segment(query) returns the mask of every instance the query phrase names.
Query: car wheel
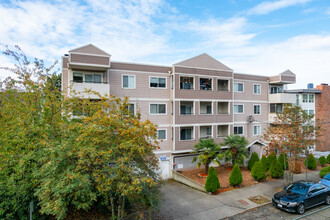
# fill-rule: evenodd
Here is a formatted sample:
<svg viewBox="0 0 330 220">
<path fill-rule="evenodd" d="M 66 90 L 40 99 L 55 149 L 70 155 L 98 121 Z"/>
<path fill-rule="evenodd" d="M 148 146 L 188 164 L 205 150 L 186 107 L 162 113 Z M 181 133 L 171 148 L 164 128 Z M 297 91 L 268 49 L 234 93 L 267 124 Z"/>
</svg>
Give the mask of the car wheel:
<svg viewBox="0 0 330 220">
<path fill-rule="evenodd" d="M 305 211 L 305 206 L 302 204 L 300 204 L 297 209 L 297 213 L 299 214 L 303 214 Z"/>
<path fill-rule="evenodd" d="M 330 195 L 327 196 L 325 201 L 327 205 L 330 205 Z"/>
</svg>

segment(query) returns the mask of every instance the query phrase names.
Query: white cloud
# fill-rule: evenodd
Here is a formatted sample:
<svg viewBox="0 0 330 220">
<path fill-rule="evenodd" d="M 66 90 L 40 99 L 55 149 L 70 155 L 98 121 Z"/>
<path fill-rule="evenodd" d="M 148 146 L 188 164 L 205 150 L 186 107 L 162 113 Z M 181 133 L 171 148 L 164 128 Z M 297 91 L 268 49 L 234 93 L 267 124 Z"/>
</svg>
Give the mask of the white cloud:
<svg viewBox="0 0 330 220">
<path fill-rule="evenodd" d="M 253 74 L 270 76 L 271 75 L 275 75 L 289 69 L 296 74 L 296 84 L 290 86 L 290 88 L 307 88 L 307 83 L 312 83 L 316 84 L 325 83 L 329 83 L 330 65 L 329 61 L 330 53 L 330 35 L 323 36 L 317 35 L 301 35 L 279 43 L 264 45 L 257 45 L 253 47 L 242 47 L 238 49 L 223 51 L 227 54 L 222 61 L 236 72 L 248 73 Z"/>
<path fill-rule="evenodd" d="M 255 14 L 260 15 L 267 14 L 274 11 L 284 8 L 296 5 L 303 4 L 304 4 L 311 1 L 312 0 L 280 0 L 276 1 L 269 1 L 263 2 L 254 7 L 248 11 L 248 14 Z"/>
</svg>

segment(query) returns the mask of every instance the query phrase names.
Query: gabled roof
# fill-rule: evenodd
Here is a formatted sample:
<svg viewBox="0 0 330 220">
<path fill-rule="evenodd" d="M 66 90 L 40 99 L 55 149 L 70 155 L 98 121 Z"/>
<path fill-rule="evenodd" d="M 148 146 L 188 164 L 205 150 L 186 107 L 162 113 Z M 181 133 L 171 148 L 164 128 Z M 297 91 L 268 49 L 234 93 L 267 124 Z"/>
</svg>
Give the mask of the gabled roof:
<svg viewBox="0 0 330 220">
<path fill-rule="evenodd" d="M 282 75 L 291 76 L 295 76 L 295 74 L 289 70 L 287 70 L 279 74 Z"/>
<path fill-rule="evenodd" d="M 214 69 L 217 70 L 234 71 L 217 60 L 205 53 L 195 57 L 179 62 L 173 65 L 176 66 L 180 66 L 196 68 Z"/>
<path fill-rule="evenodd" d="M 264 146 L 269 146 L 264 142 L 263 142 L 258 139 L 255 140 L 246 146 L 246 148 L 248 148 L 254 145 L 254 144 L 258 144 Z"/>
<path fill-rule="evenodd" d="M 92 44 L 89 44 L 69 51 L 71 54 L 71 52 L 76 53 L 91 54 L 102 55 L 109 56 L 111 55 L 102 50 Z"/>
</svg>

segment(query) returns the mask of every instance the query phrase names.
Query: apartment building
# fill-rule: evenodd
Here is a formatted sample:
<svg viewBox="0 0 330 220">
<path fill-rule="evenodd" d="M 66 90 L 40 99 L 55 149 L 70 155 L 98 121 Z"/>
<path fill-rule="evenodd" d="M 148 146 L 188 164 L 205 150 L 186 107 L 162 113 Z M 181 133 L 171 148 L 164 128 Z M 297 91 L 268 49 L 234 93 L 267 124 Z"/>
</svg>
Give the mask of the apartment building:
<svg viewBox="0 0 330 220">
<path fill-rule="evenodd" d="M 289 71 L 271 77 L 237 73 L 219 61 L 206 54 L 200 55 L 169 66 L 142 64 L 112 61 L 111 55 L 92 45 L 88 45 L 72 50 L 63 56 L 62 69 L 62 90 L 65 95 L 70 94 L 70 89 L 83 92 L 85 88 L 94 90 L 103 95 L 110 94 L 120 97 L 128 96 L 131 104 L 130 109 L 135 112 L 140 111 L 143 120 L 148 119 L 158 125 L 157 135 L 161 141 L 159 150 L 154 153 L 159 157 L 162 179 L 171 178 L 171 169 L 179 169 L 196 166 L 191 163 L 192 157 L 191 152 L 200 138 L 212 138 L 220 144 L 227 135 L 236 134 L 245 136 L 251 142 L 248 146 L 250 153 L 255 151 L 262 155 L 265 144 L 261 138 L 265 129 L 273 119 L 275 113 L 281 111 L 285 103 L 293 103 L 297 100 L 295 95 L 283 93 L 287 84 L 295 83 L 295 74 Z M 94 99 L 98 97 L 83 95 L 83 98 Z"/>
</svg>

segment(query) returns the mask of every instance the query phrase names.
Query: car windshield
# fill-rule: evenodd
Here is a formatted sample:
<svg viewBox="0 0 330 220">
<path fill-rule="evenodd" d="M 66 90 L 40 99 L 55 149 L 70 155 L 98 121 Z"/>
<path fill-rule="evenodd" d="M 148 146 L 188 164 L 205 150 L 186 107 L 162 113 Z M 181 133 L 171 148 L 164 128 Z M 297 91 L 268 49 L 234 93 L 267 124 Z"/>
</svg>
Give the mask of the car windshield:
<svg viewBox="0 0 330 220">
<path fill-rule="evenodd" d="M 323 179 L 330 180 L 330 173 L 328 174 L 324 177 L 325 178 Z"/>
<path fill-rule="evenodd" d="M 309 188 L 309 187 L 304 185 L 298 184 L 297 185 L 293 185 L 291 192 L 297 194 L 301 195 L 305 195 L 307 192 Z"/>
</svg>

